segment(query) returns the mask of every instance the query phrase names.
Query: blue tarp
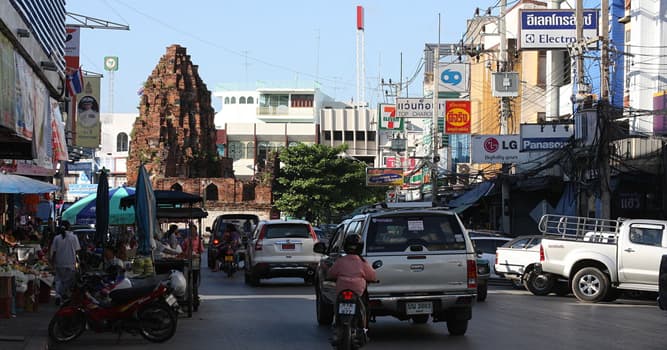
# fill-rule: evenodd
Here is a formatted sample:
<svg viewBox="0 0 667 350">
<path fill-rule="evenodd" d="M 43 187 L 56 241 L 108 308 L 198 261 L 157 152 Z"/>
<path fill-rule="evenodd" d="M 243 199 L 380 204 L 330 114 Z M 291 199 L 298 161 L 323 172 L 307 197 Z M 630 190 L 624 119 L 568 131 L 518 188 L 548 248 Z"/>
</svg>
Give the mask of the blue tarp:
<svg viewBox="0 0 667 350">
<path fill-rule="evenodd" d="M 464 211 L 464 209 L 478 202 L 480 198 L 487 195 L 492 190 L 494 186 L 494 182 L 490 181 L 486 181 L 481 183 L 474 188 L 466 192 L 448 203 L 448 206 L 456 208 L 462 207 Z"/>
</svg>

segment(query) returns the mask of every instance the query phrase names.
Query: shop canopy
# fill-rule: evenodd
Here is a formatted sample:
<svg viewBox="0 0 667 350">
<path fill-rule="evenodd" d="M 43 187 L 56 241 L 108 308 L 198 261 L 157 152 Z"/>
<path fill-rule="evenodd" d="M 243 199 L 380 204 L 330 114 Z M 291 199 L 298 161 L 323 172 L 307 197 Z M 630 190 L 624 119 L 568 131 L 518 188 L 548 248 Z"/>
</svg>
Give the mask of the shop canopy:
<svg viewBox="0 0 667 350">
<path fill-rule="evenodd" d="M 475 204 L 483 197 L 489 194 L 494 187 L 494 183 L 491 181 L 486 181 L 479 184 L 475 187 L 449 202 L 448 206 L 453 208 L 452 210 L 455 212 L 460 213 L 464 211 L 471 206 Z"/>
<path fill-rule="evenodd" d="M 58 186 L 20 175 L 9 174 L 0 171 L 0 193 L 7 194 L 35 194 L 55 192 L 59 189 Z"/>
</svg>

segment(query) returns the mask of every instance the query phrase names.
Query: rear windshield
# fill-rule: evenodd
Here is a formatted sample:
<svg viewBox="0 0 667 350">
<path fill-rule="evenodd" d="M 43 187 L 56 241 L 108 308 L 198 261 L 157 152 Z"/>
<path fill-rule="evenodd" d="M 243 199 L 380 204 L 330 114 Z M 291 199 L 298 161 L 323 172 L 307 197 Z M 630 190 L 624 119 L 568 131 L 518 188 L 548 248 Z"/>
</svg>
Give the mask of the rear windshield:
<svg viewBox="0 0 667 350">
<path fill-rule="evenodd" d="M 367 235 L 366 246 L 366 252 L 403 252 L 413 245 L 423 245 L 428 251 L 451 250 L 466 250 L 464 235 L 459 224 L 454 215 L 424 215 L 422 216 L 401 216 L 372 218 Z"/>
<path fill-rule="evenodd" d="M 267 225 L 265 234 L 264 238 L 268 239 L 279 238 L 311 238 L 310 231 L 308 225 L 300 224 L 278 224 L 274 225 Z"/>
</svg>

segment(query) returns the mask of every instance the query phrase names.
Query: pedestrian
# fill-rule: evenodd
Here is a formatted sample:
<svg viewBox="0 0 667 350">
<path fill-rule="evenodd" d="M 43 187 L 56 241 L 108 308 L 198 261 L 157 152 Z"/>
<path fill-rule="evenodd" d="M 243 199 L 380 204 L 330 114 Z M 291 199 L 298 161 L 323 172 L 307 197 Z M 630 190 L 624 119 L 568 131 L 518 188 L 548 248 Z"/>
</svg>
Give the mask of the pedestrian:
<svg viewBox="0 0 667 350">
<path fill-rule="evenodd" d="M 63 224 L 60 226 L 49 251 L 51 263 L 55 270 L 55 274 L 54 278 L 56 294 L 56 305 L 60 305 L 62 300 L 68 298 L 75 280 L 76 264 L 76 257 L 77 253 L 80 249 L 80 245 L 77 237 L 69 229 L 69 223 L 63 220 Z"/>
<path fill-rule="evenodd" d="M 195 311 L 198 309 L 200 301 L 198 293 L 198 289 L 200 281 L 200 277 L 201 255 L 204 251 L 203 243 L 199 236 L 197 226 L 191 223 L 189 227 L 189 232 L 182 244 L 182 250 L 187 259 L 191 261 L 192 281 L 194 299 L 193 297 L 193 307 Z"/>
</svg>

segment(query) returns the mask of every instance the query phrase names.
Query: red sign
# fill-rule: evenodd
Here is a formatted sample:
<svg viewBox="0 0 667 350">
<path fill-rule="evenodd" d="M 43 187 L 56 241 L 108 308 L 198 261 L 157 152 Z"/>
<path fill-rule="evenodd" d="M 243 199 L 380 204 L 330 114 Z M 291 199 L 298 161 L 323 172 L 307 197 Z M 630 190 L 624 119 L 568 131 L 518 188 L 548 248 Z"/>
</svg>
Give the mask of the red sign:
<svg viewBox="0 0 667 350">
<path fill-rule="evenodd" d="M 445 126 L 445 134 L 469 134 L 471 130 L 470 101 L 446 101 Z"/>
<path fill-rule="evenodd" d="M 387 157 L 386 160 L 386 167 L 391 168 L 399 168 L 403 167 L 403 162 L 405 162 L 405 158 L 403 157 L 397 158 L 399 157 Z M 408 170 L 411 170 L 415 168 L 417 161 L 415 158 L 409 158 L 408 161 Z"/>
</svg>

